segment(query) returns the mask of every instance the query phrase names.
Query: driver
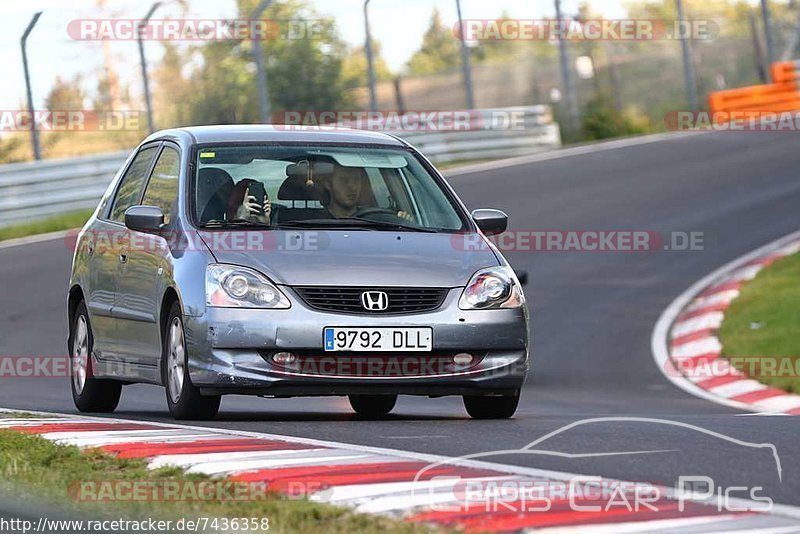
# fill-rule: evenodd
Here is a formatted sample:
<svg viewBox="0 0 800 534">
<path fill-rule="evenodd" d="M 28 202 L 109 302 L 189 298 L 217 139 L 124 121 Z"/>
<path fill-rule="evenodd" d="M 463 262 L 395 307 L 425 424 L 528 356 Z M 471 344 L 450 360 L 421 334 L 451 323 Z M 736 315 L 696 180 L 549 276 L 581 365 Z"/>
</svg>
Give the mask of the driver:
<svg viewBox="0 0 800 534">
<path fill-rule="evenodd" d="M 330 179 L 324 181 L 322 185 L 323 194 L 322 203 L 331 218 L 347 218 L 356 216 L 359 211 L 370 208 L 370 206 L 359 205 L 365 188 L 370 188 L 366 170 L 360 167 L 345 167 L 334 163 L 334 170 Z M 395 214 L 401 218 L 413 221 L 412 215 L 404 211 L 399 211 Z"/>
<path fill-rule="evenodd" d="M 351 217 L 357 213 L 364 183 L 367 179 L 366 174 L 362 168 L 354 167 L 345 167 L 335 164 L 333 173 L 330 179 L 324 181 L 323 188 L 323 205 L 329 213 L 331 218 L 346 218 Z"/>
</svg>

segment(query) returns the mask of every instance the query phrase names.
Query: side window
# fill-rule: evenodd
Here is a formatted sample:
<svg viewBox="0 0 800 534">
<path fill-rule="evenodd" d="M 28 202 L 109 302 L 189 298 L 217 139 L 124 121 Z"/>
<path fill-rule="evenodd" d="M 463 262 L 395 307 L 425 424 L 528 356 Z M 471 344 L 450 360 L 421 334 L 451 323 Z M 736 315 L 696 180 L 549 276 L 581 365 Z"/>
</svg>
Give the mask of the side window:
<svg viewBox="0 0 800 534">
<path fill-rule="evenodd" d="M 139 195 L 146 178 L 146 175 L 156 151 L 157 147 L 151 147 L 140 151 L 134 159 L 120 183 L 112 207 L 109 218 L 114 221 L 123 221 L 125 212 L 128 208 L 137 203 Z"/>
<path fill-rule="evenodd" d="M 379 207 L 384 208 L 390 208 L 394 203 L 392 196 L 379 169 L 375 168 L 365 168 L 373 191 Z"/>
<path fill-rule="evenodd" d="M 165 147 L 157 161 L 143 198 L 143 204 L 158 207 L 163 211 L 165 224 L 169 224 L 177 207 L 178 188 L 180 164 L 180 157 L 178 151 L 169 147 Z"/>
</svg>

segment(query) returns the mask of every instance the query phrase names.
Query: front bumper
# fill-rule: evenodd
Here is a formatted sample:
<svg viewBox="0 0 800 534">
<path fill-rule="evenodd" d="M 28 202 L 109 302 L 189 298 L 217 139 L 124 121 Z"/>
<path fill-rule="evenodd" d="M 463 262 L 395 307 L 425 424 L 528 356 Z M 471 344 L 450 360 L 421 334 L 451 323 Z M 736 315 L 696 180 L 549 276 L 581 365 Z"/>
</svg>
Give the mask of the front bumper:
<svg viewBox="0 0 800 534">
<path fill-rule="evenodd" d="M 272 396 L 314 396 L 360 394 L 456 395 L 475 394 L 512 394 L 522 386 L 528 370 L 528 318 L 526 309 L 460 310 L 456 305 L 462 289 L 456 288 L 449 292 L 441 308 L 429 313 L 397 316 L 351 315 L 322 312 L 308 308 L 289 291 L 292 308 L 288 310 L 266 310 L 219 308 L 207 308 L 203 316 L 185 318 L 186 340 L 190 354 L 189 369 L 191 380 L 205 394 L 246 394 Z M 323 352 L 323 329 L 330 326 L 397 327 L 429 326 L 433 328 L 433 354 L 452 354 L 463 351 L 481 356 L 474 365 L 463 368 L 436 367 L 433 371 L 411 376 L 392 373 L 372 373 L 368 376 L 337 372 L 337 359 L 350 359 L 365 356 Z M 274 364 L 268 356 L 278 350 L 317 355 L 334 364 L 322 374 L 306 367 L 290 368 Z M 416 356 L 399 353 L 388 357 L 402 361 Z"/>
</svg>

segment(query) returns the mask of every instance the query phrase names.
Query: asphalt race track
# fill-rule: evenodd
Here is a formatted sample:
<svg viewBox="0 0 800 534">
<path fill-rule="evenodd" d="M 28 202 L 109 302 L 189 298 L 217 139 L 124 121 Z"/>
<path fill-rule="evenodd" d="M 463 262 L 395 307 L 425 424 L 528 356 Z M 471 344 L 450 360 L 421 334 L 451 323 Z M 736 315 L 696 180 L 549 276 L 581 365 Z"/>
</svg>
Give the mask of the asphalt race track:
<svg viewBox="0 0 800 534">
<path fill-rule="evenodd" d="M 675 486 L 680 476 L 709 476 L 719 486 L 764 486 L 763 493 L 781 503 L 800 505 L 800 418 L 744 414 L 693 397 L 672 385 L 655 366 L 650 349 L 651 330 L 663 309 L 692 283 L 724 263 L 800 228 L 800 139 L 792 133 L 721 133 L 697 135 L 480 172 L 456 174 L 450 180 L 470 208 L 491 207 L 507 211 L 514 230 L 643 230 L 663 232 L 704 232 L 704 251 L 598 252 L 515 251 L 507 255 L 516 269 L 529 271 L 528 297 L 533 319 L 533 366 L 516 418 L 508 421 L 476 421 L 468 418 L 459 399 L 402 398 L 393 414 L 384 421 L 362 421 L 352 414 L 345 399 L 293 399 L 225 398 L 219 418 L 204 425 L 297 436 L 455 456 L 497 450 L 517 449 L 568 424 L 597 417 L 640 417 L 683 422 L 746 442 L 775 444 L 782 463 L 782 480 L 770 451 L 740 445 L 688 428 L 643 421 L 610 421 L 582 424 L 558 434 L 536 447 L 562 454 L 523 454 L 487 457 L 483 460 Z M 65 302 L 71 253 L 60 239 L 0 250 L 2 309 L 0 313 L 0 356 L 65 355 L 67 332 Z M 1 407 L 74 413 L 67 380 L 62 378 L 0 378 Z M 169 422 L 163 391 L 152 386 L 128 386 L 116 416 Z M 592 453 L 639 451 L 635 454 L 596 456 Z"/>
</svg>

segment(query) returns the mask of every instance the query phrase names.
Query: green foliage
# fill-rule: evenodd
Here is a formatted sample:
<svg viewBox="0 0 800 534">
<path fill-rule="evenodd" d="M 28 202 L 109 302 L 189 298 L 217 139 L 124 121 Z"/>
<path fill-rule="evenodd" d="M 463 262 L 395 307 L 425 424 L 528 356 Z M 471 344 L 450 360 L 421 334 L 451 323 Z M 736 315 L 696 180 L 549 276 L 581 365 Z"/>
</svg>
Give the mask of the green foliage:
<svg viewBox="0 0 800 534">
<path fill-rule="evenodd" d="M 45 107 L 51 111 L 83 110 L 84 105 L 85 96 L 80 84 L 80 77 L 75 77 L 69 80 L 57 76 L 53 85 L 45 100 Z"/>
<path fill-rule="evenodd" d="M 28 222 L 3 228 L 0 228 L 0 241 L 33 235 L 75 228 L 82 227 L 91 215 L 94 210 L 83 210 L 55 216 L 36 221 Z"/>
<path fill-rule="evenodd" d="M 322 16 L 302 0 L 287 0 L 270 6 L 257 17 L 274 21 L 283 29 L 290 21 L 309 20 L 310 33 L 299 38 L 275 38 L 259 41 L 216 41 L 204 43 L 187 51 L 181 51 L 167 43 L 163 61 L 154 74 L 157 89 L 159 127 L 182 125 L 249 123 L 259 123 L 260 116 L 256 69 L 253 57 L 253 46 L 261 46 L 265 60 L 272 114 L 288 110 L 326 110 L 346 108 L 350 103 L 346 90 L 362 84 L 355 73 L 357 67 L 346 63 L 346 59 L 354 54 L 338 34 L 332 18 Z M 258 4 L 258 0 L 238 0 L 239 17 L 249 18 Z"/>
<path fill-rule="evenodd" d="M 0 139 L 0 164 L 17 162 L 22 161 L 26 159 L 20 155 L 20 150 L 24 143 L 23 138 L 19 136 L 11 136 L 4 139 Z"/>
<path fill-rule="evenodd" d="M 90 481 L 113 485 L 117 481 L 145 481 L 156 484 L 169 481 L 181 483 L 207 481 L 207 475 L 189 474 L 177 468 L 148 469 L 146 461 L 139 459 L 119 459 L 98 449 L 82 451 L 76 447 L 55 444 L 38 436 L 0 430 L 0 491 L 36 502 L 44 509 L 47 502 L 66 508 L 71 517 L 90 520 L 126 518 L 131 519 L 168 519 L 206 517 L 249 518 L 269 518 L 270 532 L 341 533 L 357 532 L 410 533 L 433 532 L 432 528 L 386 517 L 358 514 L 344 508 L 313 503 L 303 499 L 286 499 L 277 494 L 268 492 L 262 497 L 249 500 L 200 500 L 164 501 L 148 499 L 130 501 L 100 502 L 74 501 L 68 492 L 76 483 Z"/>
<path fill-rule="evenodd" d="M 615 137 L 645 134 L 650 130 L 648 120 L 642 116 L 635 116 L 631 113 L 619 112 L 604 98 L 599 98 L 589 103 L 583 111 L 582 124 L 585 140 L 597 140 Z"/>
<path fill-rule="evenodd" d="M 346 89 L 353 89 L 366 86 L 368 83 L 368 69 L 366 55 L 364 47 L 355 47 L 350 49 L 345 57 L 343 58 L 341 75 L 343 84 Z M 372 48 L 374 60 L 375 77 L 379 81 L 387 81 L 393 79 L 393 74 L 383 58 L 381 56 L 381 44 L 376 40 L 372 38 Z"/>
<path fill-rule="evenodd" d="M 423 75 L 451 70 L 458 67 L 460 60 L 460 41 L 456 38 L 453 29 L 445 26 L 438 8 L 433 10 L 429 26 L 424 35 L 421 47 L 412 56 L 407 64 L 408 72 L 413 75 Z"/>
<path fill-rule="evenodd" d="M 726 311 L 724 321 L 718 334 L 723 346 L 723 355 L 733 358 L 734 366 L 743 363 L 741 358 L 748 358 L 747 364 L 739 366 L 744 372 L 751 373 L 750 358 L 757 365 L 753 377 L 769 385 L 800 394 L 800 378 L 796 375 L 800 366 L 800 303 L 800 253 L 780 260 L 761 271 L 754 280 L 744 285 L 740 294 Z M 791 369 L 789 373 L 767 372 L 768 364 L 774 364 L 774 369 Z"/>
</svg>

